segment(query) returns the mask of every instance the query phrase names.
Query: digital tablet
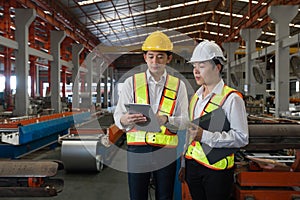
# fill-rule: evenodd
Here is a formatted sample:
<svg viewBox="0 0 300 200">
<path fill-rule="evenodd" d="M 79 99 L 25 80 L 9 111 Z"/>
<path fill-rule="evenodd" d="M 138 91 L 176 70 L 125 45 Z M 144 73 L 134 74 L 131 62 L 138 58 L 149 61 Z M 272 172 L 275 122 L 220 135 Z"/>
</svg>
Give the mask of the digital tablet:
<svg viewBox="0 0 300 200">
<path fill-rule="evenodd" d="M 129 113 L 140 113 L 144 115 L 147 119 L 148 120 L 144 123 L 136 123 L 136 124 L 135 128 L 138 130 L 150 132 L 159 132 L 161 131 L 159 123 L 150 105 L 148 104 L 126 104 L 125 106 L 127 109 Z"/>
</svg>

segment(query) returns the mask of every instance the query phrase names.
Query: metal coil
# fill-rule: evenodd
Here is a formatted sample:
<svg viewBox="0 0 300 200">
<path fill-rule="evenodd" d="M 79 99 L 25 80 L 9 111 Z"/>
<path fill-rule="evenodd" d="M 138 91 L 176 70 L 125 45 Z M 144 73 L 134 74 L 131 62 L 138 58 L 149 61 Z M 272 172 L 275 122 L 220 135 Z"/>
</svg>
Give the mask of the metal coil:
<svg viewBox="0 0 300 200">
<path fill-rule="evenodd" d="M 64 164 L 65 169 L 68 171 L 101 171 L 103 168 L 103 159 L 102 155 L 98 154 L 100 145 L 99 141 L 93 141 L 71 140 L 63 140 L 62 143 L 61 154 L 61 158 Z"/>
</svg>

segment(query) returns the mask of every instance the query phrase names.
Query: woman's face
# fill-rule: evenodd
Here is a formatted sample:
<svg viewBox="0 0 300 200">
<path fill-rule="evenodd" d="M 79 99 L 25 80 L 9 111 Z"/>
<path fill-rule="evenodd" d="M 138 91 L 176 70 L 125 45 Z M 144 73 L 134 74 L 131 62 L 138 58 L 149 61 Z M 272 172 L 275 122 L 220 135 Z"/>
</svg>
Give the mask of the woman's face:
<svg viewBox="0 0 300 200">
<path fill-rule="evenodd" d="M 193 68 L 194 66 L 193 72 L 197 85 L 209 85 L 214 83 L 221 78 L 219 76 L 219 71 L 218 67 L 213 65 L 210 61 L 205 61 L 203 62 L 197 62 L 193 63 Z"/>
</svg>

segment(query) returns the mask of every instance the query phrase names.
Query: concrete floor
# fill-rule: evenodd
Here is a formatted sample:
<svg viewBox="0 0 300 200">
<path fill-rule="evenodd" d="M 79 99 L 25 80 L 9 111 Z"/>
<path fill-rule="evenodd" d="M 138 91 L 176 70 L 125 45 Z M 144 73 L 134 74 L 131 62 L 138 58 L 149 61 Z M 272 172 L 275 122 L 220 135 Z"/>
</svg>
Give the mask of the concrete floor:
<svg viewBox="0 0 300 200">
<path fill-rule="evenodd" d="M 89 200 L 125 200 L 129 199 L 129 194 L 127 177 L 127 173 L 119 171 L 109 167 L 105 166 L 102 172 L 69 172 L 65 170 L 59 170 L 56 176 L 51 178 L 61 178 L 64 180 L 64 184 L 63 191 L 56 196 L 52 197 L 39 197 L 5 198 L 1 198 L 1 200 L 22 200 L 26 199 L 35 200 L 80 200 L 84 199 Z M 61 146 L 59 145 L 55 148 L 46 148 L 35 152 L 26 156 L 21 159 L 34 160 L 61 160 Z M 108 113 L 105 117 L 98 119 L 102 127 L 109 127 L 113 122 L 112 115 Z M 150 189 L 150 194 L 148 200 L 154 200 L 154 190 Z M 122 144 L 121 148 L 126 148 L 126 144 Z"/>
<path fill-rule="evenodd" d="M 100 172 L 69 172 L 65 170 L 59 170 L 56 176 L 51 178 L 60 178 L 64 180 L 64 184 L 63 191 L 56 196 L 52 197 L 18 197 L 0 198 L 2 200 L 22 200 L 26 199 L 35 200 L 81 200 L 85 199 L 88 200 L 129 200 L 129 194 L 127 178 L 127 173 L 119 171 L 109 167 L 104 166 L 103 170 Z M 61 154 L 61 148 L 60 146 L 54 149 L 46 149 L 35 152 L 21 159 L 32 160 L 60 160 Z M 154 200 L 154 190 L 150 189 L 150 194 L 148 200 Z"/>
<path fill-rule="evenodd" d="M 127 181 L 127 174 L 123 172 L 118 171 L 108 167 L 104 167 L 103 171 L 99 172 L 89 172 L 85 173 L 81 172 L 68 172 L 64 170 L 60 170 L 57 174 L 56 178 L 62 178 L 64 181 L 64 187 L 62 192 L 58 193 L 58 195 L 54 197 L 47 197 L 39 198 L 41 197 L 15 198 L 2 198 L 0 199 L 15 200 L 31 199 L 38 200 L 47 200 L 51 199 L 56 200 L 80 200 L 84 199 L 89 200 L 101 200 L 99 199 L 108 200 L 125 200 L 129 199 L 129 195 Z M 59 161 L 60 155 L 60 147 L 56 148 L 56 149 L 45 152 L 44 151 L 42 155 L 38 155 L 38 153 L 34 153 L 38 156 L 32 159 L 36 160 L 45 160 L 58 159 Z"/>
</svg>

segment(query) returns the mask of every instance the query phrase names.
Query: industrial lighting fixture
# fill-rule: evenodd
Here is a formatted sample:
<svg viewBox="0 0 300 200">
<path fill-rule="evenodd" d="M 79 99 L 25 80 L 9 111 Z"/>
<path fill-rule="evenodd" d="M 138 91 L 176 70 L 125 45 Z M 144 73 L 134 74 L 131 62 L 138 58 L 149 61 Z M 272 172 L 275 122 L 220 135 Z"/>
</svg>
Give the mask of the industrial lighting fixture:
<svg viewBox="0 0 300 200">
<path fill-rule="evenodd" d="M 184 3 L 174 4 L 170 6 L 166 6 L 162 7 L 160 4 L 160 11 L 165 10 L 173 9 L 177 8 L 184 7 L 192 5 L 197 4 L 204 2 L 210 1 L 212 0 L 196 0 L 198 1 L 193 1 Z M 142 15 L 153 13 L 157 12 L 158 7 L 153 9 L 142 11 L 133 12 L 130 16 L 133 17 L 136 17 Z M 113 17 L 111 20 L 107 19 L 108 20 L 102 19 L 98 19 L 93 21 L 93 23 L 97 24 L 98 23 L 102 23 L 109 22 L 115 20 Z M 124 15 L 120 17 L 119 20 L 128 18 L 129 17 L 128 15 Z M 204 14 L 205 13 L 198 13 L 194 15 L 196 16 L 197 15 L 202 16 L 200 15 L 204 15 Z M 207 11 L 205 14 L 207 13 L 207 12 L 212 13 L 212 11 Z M 244 16 L 242 15 L 241 15 L 240 18 Z M 101 0 L 103 1 L 105 0 Z"/>
<path fill-rule="evenodd" d="M 50 15 L 51 15 L 51 12 L 49 11 L 45 11 L 47 10 L 43 11 L 45 14 Z"/>
<path fill-rule="evenodd" d="M 81 6 L 84 5 L 92 4 L 95 3 L 109 1 L 107 0 L 84 0 L 86 1 L 81 1 L 77 3 Z"/>
<path fill-rule="evenodd" d="M 161 5 L 162 4 L 158 4 L 157 11 L 161 11 L 162 10 Z"/>
</svg>

